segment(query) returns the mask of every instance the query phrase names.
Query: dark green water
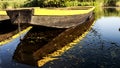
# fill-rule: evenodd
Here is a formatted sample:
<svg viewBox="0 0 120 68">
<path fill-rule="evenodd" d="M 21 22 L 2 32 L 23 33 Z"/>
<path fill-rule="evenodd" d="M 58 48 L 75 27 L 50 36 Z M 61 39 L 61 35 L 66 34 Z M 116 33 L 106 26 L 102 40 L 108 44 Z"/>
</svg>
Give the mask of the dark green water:
<svg viewBox="0 0 120 68">
<path fill-rule="evenodd" d="M 94 26 L 92 28 L 85 38 L 72 48 L 64 53 L 63 55 L 57 57 L 60 59 L 49 62 L 42 67 L 45 68 L 120 68 L 120 34 L 120 13 L 119 9 L 112 8 L 110 9 L 105 9 L 97 10 L 95 14 L 96 14 L 96 18 Z M 17 46 L 20 42 L 19 38 L 17 38 L 17 39 L 10 43 L 3 46 L 0 46 L 0 68 L 37 68 L 32 66 L 31 66 L 23 64 L 18 63 L 13 60 L 12 57 Z"/>
</svg>

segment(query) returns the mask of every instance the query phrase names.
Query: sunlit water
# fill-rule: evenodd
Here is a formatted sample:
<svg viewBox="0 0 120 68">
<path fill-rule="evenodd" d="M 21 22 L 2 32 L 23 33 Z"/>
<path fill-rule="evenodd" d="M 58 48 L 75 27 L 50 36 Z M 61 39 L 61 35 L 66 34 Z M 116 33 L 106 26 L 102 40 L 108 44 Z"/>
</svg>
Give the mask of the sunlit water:
<svg viewBox="0 0 120 68">
<path fill-rule="evenodd" d="M 96 25 L 92 28 L 97 29 L 98 32 L 101 33 L 102 37 L 108 40 L 114 41 L 119 43 L 120 41 L 120 17 L 103 17 L 99 19 L 96 21 Z"/>
<path fill-rule="evenodd" d="M 112 16 L 107 16 L 107 17 L 103 15 L 101 17 L 96 20 L 94 25 L 90 31 L 85 38 L 72 48 L 64 53 L 64 54 L 58 57 L 58 59 L 53 61 L 49 62 L 42 67 L 45 68 L 120 68 L 120 17 Z M 2 46 L 0 46 L 0 68 L 35 68 L 31 66 L 18 63 L 12 60 L 12 56 L 14 52 L 14 51 L 19 43 L 19 38 L 17 38 L 17 39 L 9 44 Z"/>
</svg>

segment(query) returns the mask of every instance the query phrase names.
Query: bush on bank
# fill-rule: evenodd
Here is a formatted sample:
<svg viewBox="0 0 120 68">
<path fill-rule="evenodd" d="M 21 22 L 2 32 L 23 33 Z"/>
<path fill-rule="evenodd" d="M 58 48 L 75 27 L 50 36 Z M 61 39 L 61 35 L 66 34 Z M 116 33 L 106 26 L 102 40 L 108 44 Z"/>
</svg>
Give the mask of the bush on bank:
<svg viewBox="0 0 120 68">
<path fill-rule="evenodd" d="M 11 8 L 18 8 L 23 6 L 24 4 L 25 3 L 13 2 L 0 2 L 0 9 L 4 9 Z"/>
<path fill-rule="evenodd" d="M 79 6 L 94 6 L 102 4 L 102 6 L 120 6 L 119 3 L 120 5 L 120 0 L 19 0 L 21 1 L 16 0 L 6 1 L 7 0 L 2 0 L 0 3 L 0 9 L 12 8 L 27 7 L 64 7 Z"/>
<path fill-rule="evenodd" d="M 92 4 L 96 2 L 81 2 L 77 0 L 25 0 L 27 1 L 17 2 L 19 1 L 15 1 L 11 2 L 13 1 L 9 2 L 10 1 L 6 2 L 8 1 L 3 2 L 5 1 L 1 2 L 0 3 L 0 9 L 13 8 L 26 7 L 65 7 L 78 6 L 85 6 L 94 5 Z"/>
</svg>

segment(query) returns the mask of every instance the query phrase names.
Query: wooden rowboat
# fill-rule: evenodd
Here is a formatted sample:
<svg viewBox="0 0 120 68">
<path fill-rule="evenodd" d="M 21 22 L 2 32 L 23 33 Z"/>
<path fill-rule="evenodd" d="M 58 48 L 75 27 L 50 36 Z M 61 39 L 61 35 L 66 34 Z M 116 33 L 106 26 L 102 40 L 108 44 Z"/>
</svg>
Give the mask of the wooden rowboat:
<svg viewBox="0 0 120 68">
<path fill-rule="evenodd" d="M 94 16 L 93 11 L 94 7 L 70 7 L 68 8 L 49 8 L 45 9 L 43 8 L 33 8 L 17 9 L 7 10 L 7 13 L 14 25 L 15 24 L 21 23 L 26 23 L 31 25 L 35 25 L 32 27 L 34 28 L 29 31 L 21 42 L 16 49 L 15 53 L 14 54 L 13 59 L 21 63 L 23 63 L 31 65 L 39 66 L 39 65 L 38 61 L 40 60 L 48 54 L 50 54 L 55 51 L 62 48 L 63 47 L 71 42 L 77 38 L 77 37 L 82 36 L 82 34 L 88 30 L 92 24 L 94 20 Z M 36 26 L 38 27 L 35 27 Z"/>
<path fill-rule="evenodd" d="M 22 63 L 30 65 L 38 66 L 39 67 L 40 65 L 40 68 L 42 63 L 40 62 L 38 62 L 49 54 L 51 54 L 56 51 L 67 45 L 77 38 L 81 36 L 82 37 L 84 37 L 84 33 L 89 30 L 92 25 L 94 20 L 94 16 L 93 16 L 89 19 L 91 20 L 86 21 L 83 23 L 74 27 L 70 28 L 53 28 L 49 27 L 37 26 L 37 27 L 35 26 L 29 31 L 21 42 L 16 49 L 13 57 L 14 60 L 20 63 Z M 43 63 L 44 65 L 44 62 Z"/>
<path fill-rule="evenodd" d="M 13 23 L 27 23 L 33 25 L 39 25 L 51 27 L 62 28 L 67 28 L 75 26 L 84 22 L 87 17 L 88 18 L 92 16 L 92 12 L 94 8 L 95 7 L 70 7 L 68 8 L 25 8 L 13 9 L 7 10 L 7 13 Z M 86 18 L 84 19 L 82 18 Z"/>
<path fill-rule="evenodd" d="M 14 54 L 13 59 L 21 63 L 37 66 L 40 66 L 41 62 L 39 64 L 39 61 L 49 54 L 50 54 L 60 49 L 70 43 L 74 40 L 80 36 L 83 36 L 84 33 L 90 29 L 91 25 L 92 25 L 94 20 L 94 16 L 92 12 L 93 11 L 88 11 L 90 12 L 78 15 L 66 15 L 68 16 L 62 15 L 57 15 L 59 16 L 55 15 L 45 15 L 39 16 L 41 15 L 36 15 L 35 17 L 39 17 L 37 18 L 36 19 L 40 18 L 38 19 L 40 20 L 36 22 L 38 22 L 38 24 L 37 24 L 30 22 L 28 24 L 36 25 L 38 26 L 33 26 L 33 28 L 29 31 L 21 42 L 16 49 Z M 62 20 L 62 22 L 57 23 L 59 22 L 53 21 L 56 19 L 60 21 Z M 44 22 L 39 22 L 40 21 L 44 20 L 46 21 Z M 47 23 L 45 23 L 47 22 L 51 22 L 53 24 Z M 45 26 L 50 26 L 48 27 L 43 27 Z M 56 24 L 57 26 L 53 25 Z M 64 16 L 64 20 L 61 19 L 63 19 Z M 45 19 L 46 17 L 47 19 L 47 20 Z M 52 19 L 52 20 L 49 19 L 53 18 Z M 65 19 L 68 18 L 68 20 Z M 41 24 L 42 26 L 39 25 Z M 35 16 L 31 16 L 33 17 Z M 24 23 L 23 21 L 22 23 Z M 60 23 L 62 24 L 59 24 Z M 46 24 L 48 25 L 45 25 Z M 71 25 L 72 24 L 74 25 Z M 53 28 L 54 27 L 56 28 Z"/>
</svg>

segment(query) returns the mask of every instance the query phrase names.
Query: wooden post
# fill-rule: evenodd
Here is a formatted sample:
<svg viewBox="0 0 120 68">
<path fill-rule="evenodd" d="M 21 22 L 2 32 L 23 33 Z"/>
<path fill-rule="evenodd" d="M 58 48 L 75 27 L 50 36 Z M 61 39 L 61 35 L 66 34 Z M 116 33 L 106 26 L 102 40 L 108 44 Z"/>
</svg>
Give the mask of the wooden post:
<svg viewBox="0 0 120 68">
<path fill-rule="evenodd" d="M 18 18 L 18 29 L 20 37 L 20 41 L 22 39 L 21 36 L 20 31 L 21 33 L 20 21 L 19 16 L 20 18 L 20 12 L 19 10 L 18 16 L 17 20 Z"/>
</svg>

